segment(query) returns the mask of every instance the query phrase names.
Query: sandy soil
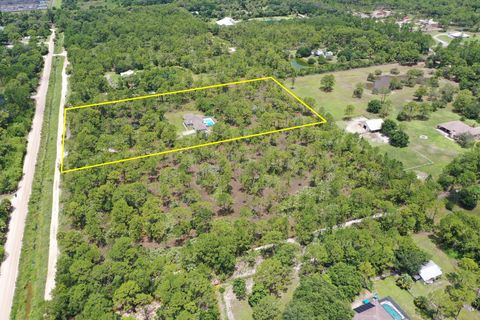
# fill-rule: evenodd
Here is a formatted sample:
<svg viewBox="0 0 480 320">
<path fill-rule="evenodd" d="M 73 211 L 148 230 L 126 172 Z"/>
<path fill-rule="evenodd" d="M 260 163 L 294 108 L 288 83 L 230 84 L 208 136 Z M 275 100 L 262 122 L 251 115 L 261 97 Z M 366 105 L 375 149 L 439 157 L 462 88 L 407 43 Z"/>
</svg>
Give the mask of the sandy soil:
<svg viewBox="0 0 480 320">
<path fill-rule="evenodd" d="M 68 77 L 66 73 L 66 70 L 68 63 L 66 51 L 64 51 L 59 55 L 65 57 L 62 72 L 62 87 L 58 121 L 57 142 L 57 149 L 53 187 L 52 208 L 50 232 L 50 238 L 47 275 L 45 289 L 44 300 L 51 300 L 51 293 L 55 286 L 56 263 L 60 252 L 59 252 L 57 240 L 57 236 L 59 220 L 60 184 L 61 173 L 60 172 L 60 165 L 62 153 L 62 148 L 63 114 L 66 101 L 68 86 Z"/>
<path fill-rule="evenodd" d="M 19 187 L 12 201 L 14 209 L 12 213 L 5 248 L 7 256 L 0 269 L 0 320 L 9 320 L 15 289 L 15 285 L 17 277 L 26 217 L 28 212 L 28 204 L 31 193 L 38 152 L 40 144 L 44 113 L 51 69 L 54 46 L 55 31 L 53 28 L 48 43 L 48 53 L 45 57 L 44 67 L 37 92 L 34 97 L 36 101 L 36 107 L 31 129 L 28 135 L 27 152 L 24 160 L 23 173 L 23 177 L 19 184 Z"/>
</svg>

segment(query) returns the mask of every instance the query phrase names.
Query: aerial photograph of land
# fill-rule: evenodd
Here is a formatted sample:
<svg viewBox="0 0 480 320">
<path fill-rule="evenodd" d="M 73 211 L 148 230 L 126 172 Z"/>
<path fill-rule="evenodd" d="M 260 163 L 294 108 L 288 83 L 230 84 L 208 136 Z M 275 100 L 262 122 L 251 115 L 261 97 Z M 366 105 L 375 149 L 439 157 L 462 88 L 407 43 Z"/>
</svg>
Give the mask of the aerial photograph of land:
<svg viewBox="0 0 480 320">
<path fill-rule="evenodd" d="M 149 0 L 0 0 L 0 320 L 480 320 L 480 4 L 478 0 Z"/>
</svg>

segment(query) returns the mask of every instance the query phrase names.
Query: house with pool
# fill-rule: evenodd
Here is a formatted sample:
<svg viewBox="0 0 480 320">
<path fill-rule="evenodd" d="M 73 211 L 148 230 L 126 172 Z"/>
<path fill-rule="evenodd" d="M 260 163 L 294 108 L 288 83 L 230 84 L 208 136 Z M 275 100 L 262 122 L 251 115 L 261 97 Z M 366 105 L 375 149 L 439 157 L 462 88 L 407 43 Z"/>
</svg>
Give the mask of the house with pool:
<svg viewBox="0 0 480 320">
<path fill-rule="evenodd" d="M 208 133 L 213 125 L 215 125 L 215 119 L 211 117 L 206 117 L 202 115 L 188 113 L 183 116 L 183 124 L 186 130 L 184 135 L 186 135 L 200 132 L 204 133 Z"/>
<path fill-rule="evenodd" d="M 371 299 L 366 299 L 362 301 L 362 304 L 353 309 L 355 313 L 353 320 L 408 320 L 410 319 L 400 306 L 396 304 L 394 300 L 390 297 L 386 297 L 382 299 L 378 299 L 376 295 Z"/>
</svg>

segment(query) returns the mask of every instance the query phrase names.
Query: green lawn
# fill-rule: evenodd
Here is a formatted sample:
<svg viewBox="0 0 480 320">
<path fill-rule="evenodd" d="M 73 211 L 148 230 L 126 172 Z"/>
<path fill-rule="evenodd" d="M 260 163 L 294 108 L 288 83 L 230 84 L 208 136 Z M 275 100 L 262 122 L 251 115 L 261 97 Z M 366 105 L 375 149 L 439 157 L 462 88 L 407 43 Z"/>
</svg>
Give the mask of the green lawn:
<svg viewBox="0 0 480 320">
<path fill-rule="evenodd" d="M 61 95 L 61 74 L 64 57 L 54 57 L 48 92 L 41 139 L 31 197 L 29 204 L 29 210 L 26 222 L 18 276 L 12 310 L 11 319 L 27 320 L 32 319 L 42 319 L 45 312 L 44 294 L 48 259 L 50 223 L 52 199 L 53 180 L 55 165 L 58 119 L 59 108 Z"/>
<path fill-rule="evenodd" d="M 63 49 L 64 41 L 64 33 L 57 33 L 54 45 L 54 54 L 57 54 L 62 53 Z"/>
<path fill-rule="evenodd" d="M 455 271 L 457 267 L 457 263 L 455 259 L 454 259 L 449 256 L 436 245 L 432 240 L 429 235 L 425 233 L 417 234 L 412 235 L 412 237 L 417 246 L 432 256 L 432 260 L 441 267 L 444 274 L 450 273 Z"/>
<path fill-rule="evenodd" d="M 178 134 L 182 134 L 180 133 L 186 130 L 183 124 L 183 116 L 188 113 L 192 113 L 192 111 L 175 111 L 173 112 L 169 112 L 165 113 L 165 117 L 170 123 L 174 125 L 177 129 Z"/>
<path fill-rule="evenodd" d="M 396 148 L 386 144 L 373 143 L 393 158 L 403 162 L 406 169 L 422 171 L 435 177 L 440 173 L 442 168 L 456 156 L 464 151 L 457 143 L 446 138 L 435 129 L 439 123 L 460 119 L 459 115 L 452 112 L 450 106 L 432 113 L 427 121 L 414 120 L 409 122 L 402 122 L 401 125 L 409 136 L 410 140 L 409 146 L 405 148 Z M 380 69 L 386 75 L 394 67 L 400 70 L 401 74 L 405 74 L 411 67 L 394 64 L 389 65 L 375 66 L 344 71 L 334 72 L 336 83 L 332 92 L 327 93 L 320 90 L 320 81 L 324 74 L 318 75 L 311 75 L 297 78 L 294 90 L 300 97 L 312 97 L 317 101 L 316 110 L 322 108 L 331 114 L 339 127 L 346 127 L 343 119 L 346 106 L 350 104 L 354 106 L 353 116 L 364 116 L 368 118 L 378 117 L 367 112 L 366 108 L 369 101 L 380 96 L 372 94 L 370 89 L 365 89 L 362 98 L 354 98 L 352 94 L 357 83 L 366 83 L 367 74 Z M 392 102 L 393 107 L 388 118 L 395 119 L 405 103 L 413 100 L 413 94 L 418 87 L 413 88 L 405 87 L 401 90 L 393 91 L 388 97 Z M 426 75 L 430 74 L 430 69 L 415 67 L 419 69 L 423 69 Z M 448 81 L 441 79 L 440 86 Z M 428 139 L 421 139 L 420 136 L 426 136 Z M 287 81 L 288 86 L 292 85 Z"/>
</svg>

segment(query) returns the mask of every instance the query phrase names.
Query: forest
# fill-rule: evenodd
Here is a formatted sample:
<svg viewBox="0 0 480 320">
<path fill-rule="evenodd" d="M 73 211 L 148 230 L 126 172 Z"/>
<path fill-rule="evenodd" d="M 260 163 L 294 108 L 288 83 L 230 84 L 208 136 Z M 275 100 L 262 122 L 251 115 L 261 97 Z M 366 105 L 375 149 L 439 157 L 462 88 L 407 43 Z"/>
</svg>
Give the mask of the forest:
<svg viewBox="0 0 480 320">
<path fill-rule="evenodd" d="M 151 316 L 157 319 L 218 319 L 222 311 L 217 300 L 221 284 L 231 280 L 238 263 L 260 261 L 249 293 L 243 281 L 235 281 L 235 294 L 248 302 L 255 320 L 280 319 L 352 319 L 351 301 L 364 289 L 373 290 L 373 278 L 392 272 L 401 274 L 399 285 L 407 288 L 418 268 L 432 257 L 412 240 L 412 233 L 429 232 L 459 259 L 459 269 L 449 275 L 449 285 L 432 296 L 417 298 L 415 304 L 430 319 L 454 318 L 465 302 L 473 304 L 480 280 L 477 217 L 464 211 L 444 214 L 439 192 L 448 192 L 447 207 L 457 202 L 465 208 L 475 208 L 479 197 L 478 147 L 453 162 L 436 181 L 429 177 L 424 181 L 356 135 L 346 133 L 336 126 L 330 115 L 327 124 L 168 155 L 65 174 L 62 178 L 62 223 L 58 236 L 60 250 L 53 301 L 46 303 L 46 319 L 121 319 L 153 307 Z M 338 59 L 308 69 L 314 73 L 392 62 L 412 64 L 424 59 L 432 44 L 431 36 L 401 28 L 390 22 L 376 22 L 351 16 L 344 11 L 349 2 L 326 1 L 319 7 L 317 1 L 229 1 L 121 1 L 118 7 L 79 10 L 75 1 L 64 1 L 64 8 L 48 14 L 64 37 L 70 63 L 68 107 L 73 106 L 271 75 L 286 83 L 308 71 L 295 72 L 291 64 L 298 50 L 324 48 L 333 52 Z M 87 164 L 85 160 L 104 160 L 114 148 L 118 154 L 169 147 L 235 135 L 251 130 L 285 124 L 292 108 L 297 122 L 308 116 L 277 90 L 252 86 L 236 90 L 229 88 L 208 94 L 120 105 L 120 110 L 106 106 L 76 113 L 69 124 L 66 162 L 71 167 Z M 41 68 L 42 46 L 22 45 L 13 40 L 25 35 L 48 35 L 46 15 L 37 29 L 17 21 L 1 35 L 14 43 L 13 49 L 0 49 L 4 57 L 35 57 L 37 63 L 23 63 L 15 66 L 27 75 L 5 77 L 4 110 L 25 110 L 9 122 L 15 128 L 31 121 L 33 103 L 27 99 L 37 84 L 34 76 Z M 478 59 L 476 43 L 462 51 L 454 46 L 437 49 L 431 61 L 443 76 L 456 80 L 477 99 L 475 67 Z M 479 22 L 475 1 L 456 1 L 471 9 L 459 12 L 454 3 L 433 5 L 430 0 L 415 1 L 392 1 L 390 6 L 403 10 L 414 10 L 474 27 Z M 176 125 L 167 123 L 169 111 L 198 110 L 219 120 L 210 135 L 178 139 Z M 236 10 L 240 18 L 305 13 L 313 16 L 308 19 L 294 19 L 275 22 L 246 21 L 231 28 L 222 28 L 210 21 Z M 280 299 L 294 278 L 292 270 L 299 264 L 299 284 L 287 305 L 280 307 Z M 0 207 L 0 234 L 10 209 L 6 201 Z M 7 95 L 8 83 L 22 89 L 24 96 Z M 365 218 L 361 224 L 343 229 L 336 227 L 350 220 Z M 357 1 L 358 9 L 374 8 L 377 1 Z M 301 97 L 323 116 L 323 111 L 312 98 Z M 27 104 L 8 103 L 20 99 Z M 454 62 L 464 67 L 455 71 Z"/>
<path fill-rule="evenodd" d="M 34 103 L 31 97 L 37 87 L 39 74 L 43 67 L 43 60 L 42 55 L 46 53 L 46 48 L 41 43 L 49 33 L 49 24 L 45 14 L 34 13 L 30 14 L 23 14 L 20 19 L 11 14 L 0 14 L 0 23 L 4 28 L 0 32 L 0 87 L 1 91 L 0 98 L 0 194 L 7 193 L 14 191 L 22 175 L 23 158 L 26 151 L 26 136 L 29 130 L 34 112 Z M 31 37 L 27 44 L 20 41 L 24 37 Z"/>
<path fill-rule="evenodd" d="M 66 169 L 89 165 L 191 146 L 296 126 L 321 121 L 312 112 L 298 102 L 271 79 L 170 95 L 98 106 L 69 110 L 67 114 L 67 130 L 69 134 L 66 140 Z M 183 116 L 196 115 L 200 117 L 210 117 L 215 123 L 210 129 L 192 134 L 184 124 Z"/>
<path fill-rule="evenodd" d="M 325 13 L 334 14 L 339 12 L 348 13 L 355 11 L 369 12 L 379 8 L 394 9 L 398 15 L 405 14 L 419 14 L 439 20 L 444 26 L 453 23 L 463 27 L 469 28 L 473 31 L 480 27 L 480 11 L 478 3 L 474 0 L 459 0 L 447 1 L 423 0 L 415 1 L 403 0 L 399 1 L 391 0 L 370 0 L 348 1 L 324 0 L 320 1 L 310 0 L 278 0 L 274 1 L 262 0 L 258 1 L 252 0 L 235 0 L 231 1 L 223 0 L 111 0 L 111 2 L 123 6 L 175 3 L 192 12 L 198 12 L 201 16 L 211 18 L 222 18 L 227 15 L 238 19 L 245 19 L 262 17 L 285 16 L 295 14 L 301 14 L 310 16 Z M 64 1 L 64 8 L 77 8 L 83 1 L 73 0 Z"/>
<path fill-rule="evenodd" d="M 473 189 L 478 181 L 471 178 L 458 182 L 453 179 L 458 166 L 452 162 L 438 183 L 430 178 L 424 182 L 357 136 L 343 133 L 327 114 L 328 123 L 320 126 L 115 165 L 63 175 L 62 205 L 65 225 L 59 234 L 61 249 L 53 301 L 48 304 L 47 313 L 52 319 L 114 319 L 156 305 L 154 312 L 158 319 L 217 319 L 220 314 L 214 285 L 231 279 L 238 261 L 255 261 L 255 247 L 273 244 L 272 248 L 261 253 L 263 261 L 258 267 L 251 293 L 246 294 L 244 282 L 236 281 L 235 294 L 248 300 L 254 319 L 313 319 L 320 313 L 323 319 L 352 319 L 349 303 L 364 289 L 372 287 L 371 278 L 393 270 L 402 273 L 406 283 L 430 257 L 411 240 L 411 233 L 436 230 L 434 224 L 439 213 L 437 194 L 442 190 Z M 144 7 L 136 6 L 96 10 L 59 10 L 55 12 L 56 25 L 63 31 L 71 65 L 69 69 L 72 92 L 69 97 L 69 106 L 182 89 L 245 78 L 273 75 L 284 81 L 296 75 L 290 63 L 298 49 L 328 48 L 339 57 L 336 61 L 314 67 L 312 73 L 387 62 L 414 63 L 424 57 L 432 43 L 430 36 L 401 29 L 395 24 L 358 19 L 336 10 L 304 20 L 295 19 L 278 22 L 247 21 L 232 28 L 222 28 L 174 4 Z M 138 146 L 146 149 L 213 139 L 251 129 L 252 124 L 262 126 L 285 122 L 288 100 L 277 91 L 249 87 L 239 90 L 218 90 L 213 97 L 209 94 L 123 105 L 118 109 L 106 106 L 79 113 L 69 122 L 67 164 L 75 167 L 100 151 L 100 160 L 109 148 L 127 151 Z M 219 120 L 211 135 L 177 139 L 173 124 L 160 126 L 171 110 L 198 110 Z M 472 296 L 473 288 L 452 280 L 452 285 L 435 305 L 423 304 L 425 312 L 446 317 L 458 311 L 459 299 L 454 293 L 462 290 Z M 456 279 L 478 278 L 478 256 L 452 245 L 454 236 L 443 242 L 462 253 L 467 261 Z M 301 259 L 300 285 L 283 311 L 279 308 L 279 298 L 292 280 L 291 268 Z M 221 16 L 235 2 L 183 2 L 191 10 L 210 10 L 208 16 Z M 358 226 L 340 231 L 333 228 L 348 220 L 373 217 Z M 292 238 L 306 249 L 302 258 L 296 245 L 283 243 Z M 321 114 L 322 110 L 312 98 L 302 97 Z M 466 160 L 475 163 L 476 156 L 466 156 Z M 446 225 L 453 215 L 449 215 L 440 223 Z M 280 112 L 262 113 L 273 107 Z M 301 109 L 294 109 L 294 113 L 301 118 Z M 127 77 L 119 74 L 131 70 Z"/>
</svg>

